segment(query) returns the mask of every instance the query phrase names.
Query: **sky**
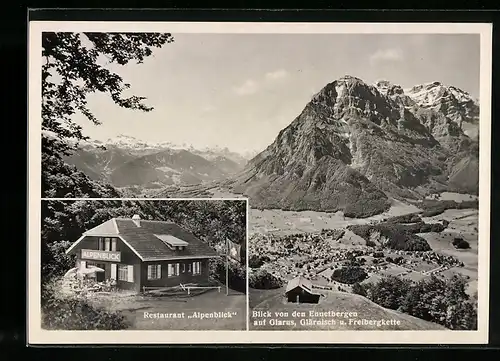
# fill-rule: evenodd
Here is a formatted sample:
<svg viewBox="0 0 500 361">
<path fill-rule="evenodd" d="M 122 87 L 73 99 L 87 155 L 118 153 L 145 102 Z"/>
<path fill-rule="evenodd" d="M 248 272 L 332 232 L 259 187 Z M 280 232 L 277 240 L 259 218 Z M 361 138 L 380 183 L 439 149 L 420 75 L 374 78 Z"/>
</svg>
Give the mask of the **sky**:
<svg viewBox="0 0 500 361">
<path fill-rule="evenodd" d="M 119 135 L 128 135 L 144 141 L 186 143 L 198 148 L 209 147 L 226 147 L 236 152 L 260 151 L 272 143 L 279 132 L 297 117 L 311 98 L 327 84 L 345 75 L 355 76 L 370 84 L 383 78 L 405 88 L 424 83 L 437 81 L 460 88 L 479 98 L 480 38 L 474 34 L 386 34 L 173 34 L 174 42 L 156 50 L 143 64 L 115 65 L 108 67 L 123 77 L 124 81 L 131 84 L 130 93 L 147 98 L 146 103 L 155 109 L 148 113 L 120 108 L 105 94 L 95 94 L 88 96 L 88 106 L 103 124 L 95 126 L 80 114 L 75 115 L 74 120 L 83 127 L 84 134 L 93 139 L 104 141 Z"/>
</svg>

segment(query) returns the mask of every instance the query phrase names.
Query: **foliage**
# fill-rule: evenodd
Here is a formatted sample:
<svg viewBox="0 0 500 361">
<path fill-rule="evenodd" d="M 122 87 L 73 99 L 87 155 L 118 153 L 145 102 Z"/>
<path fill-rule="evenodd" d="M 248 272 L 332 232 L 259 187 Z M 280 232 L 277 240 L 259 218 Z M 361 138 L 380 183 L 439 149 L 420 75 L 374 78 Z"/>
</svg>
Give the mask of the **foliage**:
<svg viewBox="0 0 500 361">
<path fill-rule="evenodd" d="M 71 246 L 72 241 L 55 241 L 50 243 L 42 242 L 42 258 L 47 262 L 43 262 L 41 271 L 42 279 L 47 279 L 58 276 L 62 276 L 64 272 L 74 267 L 76 260 L 74 255 L 68 255 L 64 252 Z"/>
<path fill-rule="evenodd" d="M 347 228 L 365 240 L 369 246 L 374 246 L 375 244 L 371 238 L 372 234 L 379 234 L 379 239 L 384 241 L 383 246 L 391 249 L 407 251 L 427 251 L 431 249 L 426 240 L 405 229 L 406 226 L 402 225 L 387 223 L 380 223 L 382 224 L 370 225 L 352 225 Z"/>
<path fill-rule="evenodd" d="M 41 301 L 42 328 L 52 330 L 122 330 L 128 328 L 129 324 L 124 315 L 118 312 L 114 312 L 92 305 L 86 296 L 74 294 L 63 294 L 61 291 L 61 279 L 57 278 L 53 278 L 50 282 L 44 283 L 42 288 Z"/>
<path fill-rule="evenodd" d="M 358 288 L 356 293 L 361 294 L 365 293 L 367 298 L 384 307 L 397 310 L 425 320 L 437 323 L 454 330 L 472 330 L 477 329 L 477 306 L 465 291 L 467 283 L 466 278 L 454 275 L 451 279 L 445 280 L 433 276 L 429 279 L 425 279 L 415 283 L 392 276 L 386 277 L 375 283 L 360 285 L 362 289 Z"/>
<path fill-rule="evenodd" d="M 250 256 L 249 255 L 249 259 L 248 264 L 250 268 L 258 268 L 262 266 L 265 263 L 270 261 L 269 257 L 264 255 L 258 255 L 254 254 Z M 296 267 L 302 267 L 298 265 L 297 265 Z"/>
<path fill-rule="evenodd" d="M 463 238 L 457 237 L 452 241 L 453 246 L 458 249 L 468 249 L 470 248 L 470 244 L 465 240 Z"/>
<path fill-rule="evenodd" d="M 71 118 L 75 112 L 79 111 L 94 124 L 99 125 L 100 121 L 93 115 L 87 105 L 87 95 L 98 92 L 108 94 L 114 103 L 123 108 L 134 109 L 148 112 L 154 109 L 142 103 L 145 98 L 133 95 L 127 97 L 124 93 L 130 88 L 130 84 L 124 82 L 121 76 L 111 71 L 104 63 L 123 66 L 133 61 L 139 64 L 152 54 L 153 48 L 160 48 L 165 44 L 174 41 L 170 33 L 81 33 L 59 32 L 43 32 L 42 37 L 42 56 L 44 60 L 42 67 L 42 151 L 47 154 L 58 156 L 68 153 L 73 148 L 67 140 L 85 140 L 89 138 L 82 134 L 82 128 L 74 122 Z"/>
<path fill-rule="evenodd" d="M 423 209 L 422 217 L 430 217 L 441 214 L 448 209 L 467 209 L 471 208 L 474 209 L 478 209 L 478 201 L 467 201 L 457 202 L 450 200 L 443 200 L 445 201 L 437 200 L 425 200 L 418 204 L 419 207 Z"/>
<path fill-rule="evenodd" d="M 242 293 L 246 293 L 246 268 L 243 264 L 230 261 L 228 271 L 228 280 L 229 278 L 228 286 L 229 288 Z M 222 283 L 222 284 L 226 284 L 226 260 L 221 258 L 211 259 L 210 266 L 210 274 L 211 278 L 216 280 Z"/>
<path fill-rule="evenodd" d="M 392 276 L 382 278 L 377 284 L 371 284 L 371 283 L 364 285 L 368 298 L 374 302 L 386 308 L 397 309 L 401 305 L 409 290 L 411 282 L 407 280 Z"/>
<path fill-rule="evenodd" d="M 251 271 L 249 275 L 249 287 L 256 289 L 274 289 L 279 288 L 283 286 L 283 281 L 273 275 L 267 271 L 263 269 L 257 269 Z"/>
<path fill-rule="evenodd" d="M 358 266 L 348 265 L 348 266 L 337 269 L 332 273 L 332 280 L 347 284 L 359 283 L 368 277 L 368 275 L 364 269 Z"/>
<path fill-rule="evenodd" d="M 367 295 L 365 288 L 358 282 L 355 282 L 352 286 L 352 292 L 359 295 L 366 297 Z"/>
<path fill-rule="evenodd" d="M 442 232 L 445 228 L 441 223 L 431 223 L 419 222 L 417 223 L 401 225 L 397 225 L 398 228 L 407 232 L 412 233 L 423 233 L 434 232 L 438 233 Z"/>
<path fill-rule="evenodd" d="M 418 214 L 414 213 L 409 213 L 411 214 L 406 214 L 392 217 L 386 220 L 385 222 L 390 223 L 413 223 L 422 222 L 421 218 Z"/>
<path fill-rule="evenodd" d="M 393 263 L 396 264 L 402 264 L 404 262 L 404 258 L 401 256 L 397 256 L 399 257 L 395 257 L 393 260 Z"/>
<path fill-rule="evenodd" d="M 378 194 L 375 191 L 373 195 L 367 191 L 365 195 L 366 200 L 362 202 L 358 202 L 352 203 L 347 204 L 344 210 L 344 216 L 351 218 L 366 218 L 387 211 L 390 207 L 390 202 L 383 198 L 377 199 Z"/>
</svg>

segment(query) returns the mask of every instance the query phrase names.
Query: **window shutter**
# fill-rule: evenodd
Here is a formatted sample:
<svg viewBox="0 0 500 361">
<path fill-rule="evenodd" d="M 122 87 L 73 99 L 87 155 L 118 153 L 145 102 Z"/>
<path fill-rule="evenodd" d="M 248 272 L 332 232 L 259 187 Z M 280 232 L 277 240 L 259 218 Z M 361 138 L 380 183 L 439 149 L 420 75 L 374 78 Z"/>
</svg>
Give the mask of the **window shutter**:
<svg viewBox="0 0 500 361">
<path fill-rule="evenodd" d="M 161 264 L 157 265 L 157 277 L 158 279 L 162 278 L 161 271 L 161 265 L 159 265 Z"/>
<path fill-rule="evenodd" d="M 176 272 L 175 270 L 176 274 L 177 275 L 179 275 L 180 274 L 179 269 L 180 271 L 180 264 L 178 263 L 175 264 Z"/>
<path fill-rule="evenodd" d="M 147 278 L 150 279 L 152 278 L 152 265 L 148 265 L 147 270 Z"/>
<path fill-rule="evenodd" d="M 133 276 L 134 267 L 133 265 L 129 265 L 128 264 L 127 269 L 128 282 L 134 282 L 134 274 Z"/>
<path fill-rule="evenodd" d="M 115 264 L 111 264 L 111 279 L 117 280 L 117 265 Z"/>
<path fill-rule="evenodd" d="M 112 238 L 111 243 L 112 241 L 111 246 L 111 251 L 116 251 L 116 238 Z"/>
</svg>

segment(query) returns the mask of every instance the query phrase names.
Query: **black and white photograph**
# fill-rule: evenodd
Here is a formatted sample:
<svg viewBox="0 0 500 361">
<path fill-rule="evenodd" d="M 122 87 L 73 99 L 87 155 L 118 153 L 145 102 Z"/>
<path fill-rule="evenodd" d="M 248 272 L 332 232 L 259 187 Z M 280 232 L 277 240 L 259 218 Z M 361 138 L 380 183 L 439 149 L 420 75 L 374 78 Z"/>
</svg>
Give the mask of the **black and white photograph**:
<svg viewBox="0 0 500 361">
<path fill-rule="evenodd" d="M 247 305 L 246 288 L 246 226 L 247 200 L 149 200 L 145 201 L 99 200 L 60 201 L 42 200 L 41 322 L 43 329 L 51 330 L 246 330 Z"/>
<path fill-rule="evenodd" d="M 53 22 L 32 27 L 30 62 L 34 81 L 30 82 L 30 132 L 34 148 L 30 163 L 34 170 L 32 204 L 42 208 L 33 214 L 41 221 L 41 239 L 29 240 L 41 254 L 40 283 L 42 328 L 62 330 L 237 330 L 245 332 L 224 336 L 217 342 L 353 342 L 353 337 L 370 342 L 481 342 L 487 334 L 488 321 L 491 70 L 491 24 L 482 24 L 258 23 L 90 23 Z M 234 318 L 188 318 L 198 311 L 200 315 L 235 312 Z M 296 331 L 324 331 L 308 341 Z M 86 307 L 89 317 L 73 313 L 73 307 Z M 372 331 L 386 331 L 387 339 L 378 338 Z"/>
</svg>

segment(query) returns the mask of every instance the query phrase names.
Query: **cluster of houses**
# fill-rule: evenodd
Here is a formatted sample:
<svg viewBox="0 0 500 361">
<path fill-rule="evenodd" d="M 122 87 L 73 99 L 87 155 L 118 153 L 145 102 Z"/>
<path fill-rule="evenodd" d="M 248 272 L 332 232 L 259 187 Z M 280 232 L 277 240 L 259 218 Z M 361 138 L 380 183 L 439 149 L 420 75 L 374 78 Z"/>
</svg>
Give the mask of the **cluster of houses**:
<svg viewBox="0 0 500 361">
<path fill-rule="evenodd" d="M 450 267 L 464 265 L 452 256 L 440 254 L 432 251 L 416 252 L 397 250 L 391 250 L 387 252 L 377 251 L 370 247 L 340 248 L 331 240 L 341 236 L 343 232 L 325 232 L 324 230 L 320 233 L 310 233 L 286 235 L 267 234 L 263 235 L 255 235 L 250 242 L 252 254 L 258 254 L 265 255 L 268 260 L 263 266 L 269 272 L 282 279 L 288 280 L 299 277 L 304 277 L 310 280 L 323 279 L 325 270 L 339 268 L 348 260 L 357 259 L 366 271 L 372 274 L 378 274 L 389 268 L 394 263 L 408 270 L 417 269 L 420 262 L 427 262 L 437 265 L 431 272 L 441 272 Z M 386 255 L 398 261 L 396 262 L 386 261 Z M 431 274 L 429 271 L 421 272 L 426 275 Z"/>
<path fill-rule="evenodd" d="M 312 278 L 328 265 L 334 262 L 348 259 L 349 255 L 352 250 L 340 249 L 331 242 L 327 242 L 327 237 L 331 237 L 331 235 L 312 233 L 306 234 L 298 234 L 282 236 L 278 236 L 273 234 L 261 235 L 255 237 L 250 241 L 251 253 L 265 255 L 269 260 L 265 266 L 271 273 L 287 278 L 303 275 Z"/>
<path fill-rule="evenodd" d="M 446 265 L 451 267 L 458 266 L 463 266 L 462 262 L 456 258 L 450 255 L 446 255 L 434 252 L 435 251 L 411 251 L 391 250 L 391 255 L 404 256 L 410 256 L 414 260 L 410 260 L 406 263 L 414 263 L 420 261 L 426 261 L 440 265 Z"/>
<path fill-rule="evenodd" d="M 456 258 L 452 256 L 448 255 L 444 255 L 439 253 L 433 252 L 426 252 L 422 254 L 422 260 L 431 262 L 440 265 L 452 267 L 456 266 L 460 267 L 464 266 L 463 262 L 460 261 Z"/>
</svg>

